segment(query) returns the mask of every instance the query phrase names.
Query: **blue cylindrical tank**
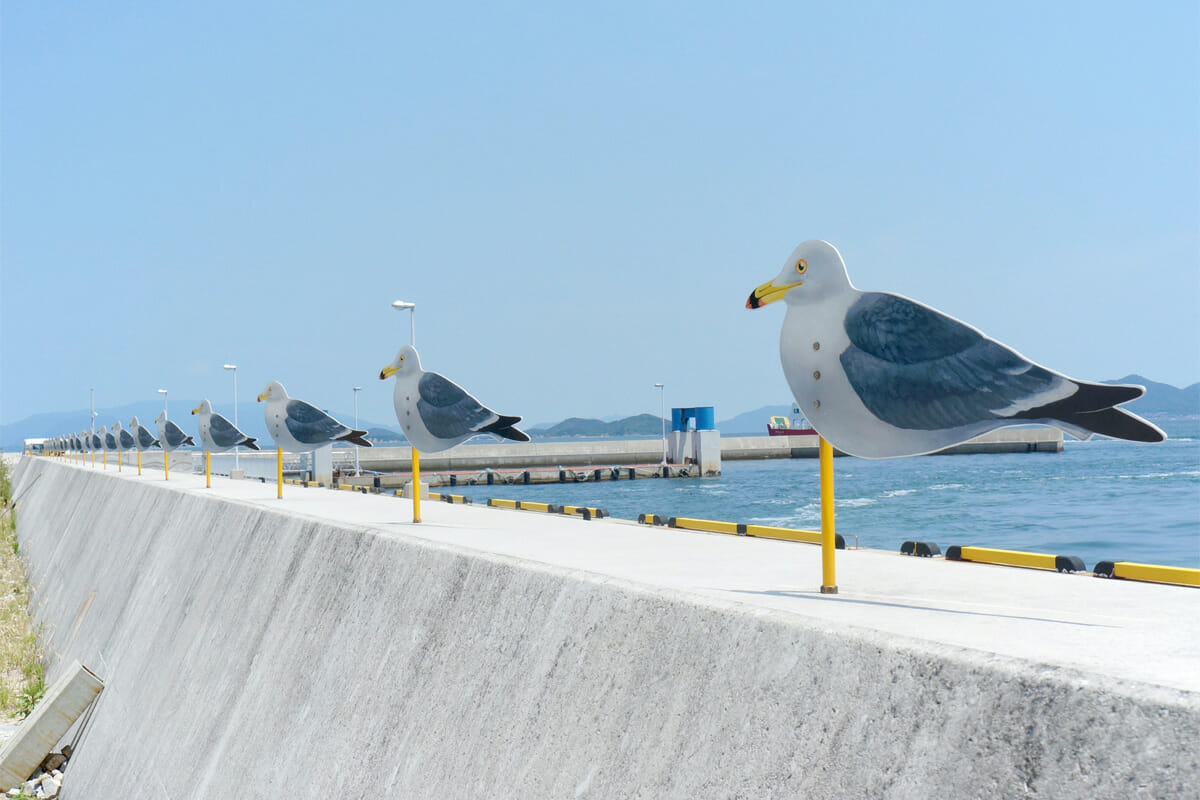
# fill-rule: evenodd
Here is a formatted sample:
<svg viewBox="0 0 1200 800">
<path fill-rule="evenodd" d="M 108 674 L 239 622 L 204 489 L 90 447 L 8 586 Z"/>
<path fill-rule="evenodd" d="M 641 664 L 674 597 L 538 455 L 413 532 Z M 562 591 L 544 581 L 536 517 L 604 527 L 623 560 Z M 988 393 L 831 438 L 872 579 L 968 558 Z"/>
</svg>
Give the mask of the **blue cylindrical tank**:
<svg viewBox="0 0 1200 800">
<path fill-rule="evenodd" d="M 680 408 L 672 408 L 671 413 L 671 427 L 672 431 L 684 431 L 684 409 Z"/>
<path fill-rule="evenodd" d="M 711 430 L 715 429 L 715 418 L 714 408 L 713 406 L 695 408 L 696 430 Z"/>
</svg>

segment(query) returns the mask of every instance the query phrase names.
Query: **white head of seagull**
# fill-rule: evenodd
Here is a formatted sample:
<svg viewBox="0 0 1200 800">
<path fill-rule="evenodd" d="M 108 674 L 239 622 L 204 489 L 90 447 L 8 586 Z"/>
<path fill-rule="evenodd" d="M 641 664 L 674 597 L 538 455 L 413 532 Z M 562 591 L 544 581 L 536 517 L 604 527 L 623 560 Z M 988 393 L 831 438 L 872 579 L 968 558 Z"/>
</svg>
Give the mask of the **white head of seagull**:
<svg viewBox="0 0 1200 800">
<path fill-rule="evenodd" d="M 798 305 L 820 301 L 853 289 L 840 253 L 832 244 L 821 240 L 809 240 L 796 247 L 785 262 L 779 274 L 775 279 L 756 288 L 747 301 L 746 307 L 752 310 L 782 299 L 789 305 Z"/>
<path fill-rule="evenodd" d="M 1037 423 L 1055 426 L 1081 439 L 1097 434 L 1143 442 L 1161 441 L 1166 435 L 1155 426 L 1117 406 L 1144 394 L 1144 387 L 1081 382 L 1038 365 L 967 324 L 916 301 L 891 293 L 859 291 L 850 283 L 841 254 L 827 242 L 812 240 L 797 246 L 776 278 L 754 289 L 745 306 L 754 310 L 783 298 L 787 308 L 779 340 L 782 368 L 796 401 L 818 432 L 838 449 L 864 458 L 887 458 L 935 452 L 997 428 Z"/>
</svg>

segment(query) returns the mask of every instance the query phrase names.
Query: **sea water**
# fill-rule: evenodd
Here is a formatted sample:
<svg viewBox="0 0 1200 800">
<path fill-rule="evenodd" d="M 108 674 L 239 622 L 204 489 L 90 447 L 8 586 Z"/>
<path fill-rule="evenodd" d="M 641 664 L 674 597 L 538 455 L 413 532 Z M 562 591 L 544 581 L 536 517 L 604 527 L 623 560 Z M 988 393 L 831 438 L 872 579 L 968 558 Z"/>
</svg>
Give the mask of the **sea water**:
<svg viewBox="0 0 1200 800">
<path fill-rule="evenodd" d="M 1200 568 L 1200 419 L 1159 422 L 1171 438 L 1164 443 L 1149 445 L 1098 438 L 1084 443 L 1068 438 L 1063 452 L 934 456 L 875 461 L 846 457 L 835 458 L 836 529 L 852 545 L 896 551 L 907 540 L 934 542 L 944 551 L 952 544 L 1079 556 L 1089 569 L 1104 559 Z M 635 519 L 643 513 L 819 530 L 820 512 L 817 459 L 773 459 L 752 461 L 725 461 L 721 477 L 698 479 L 664 479 L 568 484 L 469 486 L 452 489 L 480 503 L 491 497 L 605 508 L 613 517 Z"/>
</svg>

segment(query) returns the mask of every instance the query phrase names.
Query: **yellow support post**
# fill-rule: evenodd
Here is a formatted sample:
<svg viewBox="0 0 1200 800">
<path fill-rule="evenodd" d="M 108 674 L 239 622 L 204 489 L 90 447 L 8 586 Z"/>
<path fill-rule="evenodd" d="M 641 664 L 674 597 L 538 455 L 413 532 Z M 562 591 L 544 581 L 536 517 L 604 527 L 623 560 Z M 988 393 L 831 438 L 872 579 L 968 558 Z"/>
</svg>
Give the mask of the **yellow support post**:
<svg viewBox="0 0 1200 800">
<path fill-rule="evenodd" d="M 140 476 L 142 475 L 141 452 L 140 449 L 137 453 L 137 463 L 138 475 Z"/>
<path fill-rule="evenodd" d="M 277 447 L 277 498 L 282 500 L 283 494 L 283 477 L 282 454 L 282 449 Z"/>
<path fill-rule="evenodd" d="M 819 463 L 821 510 L 822 582 L 820 589 L 822 594 L 838 594 L 835 572 L 836 539 L 835 534 L 834 493 L 833 448 L 822 436 L 819 440 Z"/>
<path fill-rule="evenodd" d="M 169 480 L 169 451 L 164 450 L 164 480 Z"/>
<path fill-rule="evenodd" d="M 210 458 L 210 452 L 205 449 L 205 464 L 206 484 L 206 488 L 211 488 Z"/>
<path fill-rule="evenodd" d="M 102 465 L 103 469 L 107 470 L 107 451 L 104 451 L 102 455 Z"/>
<path fill-rule="evenodd" d="M 420 483 L 420 475 L 419 454 L 416 448 L 412 447 L 412 463 L 413 485 L 414 490 L 413 499 L 413 523 L 421 523 L 420 508 L 420 496 L 421 492 Z"/>
<path fill-rule="evenodd" d="M 123 451 L 118 449 L 118 471 L 121 472 L 123 464 Z"/>
</svg>

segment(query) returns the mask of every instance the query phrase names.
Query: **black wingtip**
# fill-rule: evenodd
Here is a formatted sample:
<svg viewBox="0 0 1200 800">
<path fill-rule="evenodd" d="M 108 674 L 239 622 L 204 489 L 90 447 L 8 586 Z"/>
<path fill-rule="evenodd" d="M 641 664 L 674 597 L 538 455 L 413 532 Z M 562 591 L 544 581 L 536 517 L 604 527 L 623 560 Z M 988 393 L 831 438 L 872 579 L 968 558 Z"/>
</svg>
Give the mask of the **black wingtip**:
<svg viewBox="0 0 1200 800">
<path fill-rule="evenodd" d="M 529 437 L 514 427 L 517 423 L 521 421 L 521 417 L 517 416 L 508 416 L 500 415 L 496 421 L 477 430 L 481 433 L 491 433 L 500 436 L 518 441 L 529 441 Z M 514 432 L 518 435 L 512 435 L 508 432 Z"/>
<path fill-rule="evenodd" d="M 185 438 L 182 444 L 187 445 L 195 445 L 193 438 L 189 435 L 185 437 Z"/>
<path fill-rule="evenodd" d="M 261 449 L 255 442 L 258 440 L 254 437 L 248 437 L 244 443 L 243 441 L 244 446 L 254 450 L 259 450 Z"/>
<path fill-rule="evenodd" d="M 531 441 L 530 437 L 524 432 L 512 426 L 506 428 L 489 431 L 503 438 L 519 442 L 527 442 Z"/>
<path fill-rule="evenodd" d="M 353 430 L 348 433 L 335 438 L 336 440 L 345 441 L 363 447 L 373 447 L 372 443 L 365 439 L 366 431 L 358 430 Z"/>
</svg>

